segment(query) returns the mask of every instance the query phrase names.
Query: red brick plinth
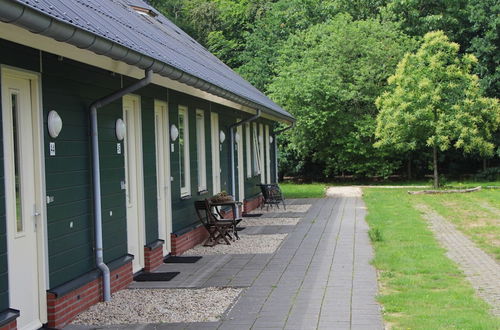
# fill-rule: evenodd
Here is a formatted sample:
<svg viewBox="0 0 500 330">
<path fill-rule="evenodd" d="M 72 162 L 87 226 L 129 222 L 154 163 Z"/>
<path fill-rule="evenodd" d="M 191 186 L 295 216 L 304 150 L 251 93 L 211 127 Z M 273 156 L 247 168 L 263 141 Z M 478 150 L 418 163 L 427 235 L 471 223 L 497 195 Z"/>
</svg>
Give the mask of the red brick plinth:
<svg viewBox="0 0 500 330">
<path fill-rule="evenodd" d="M 204 227 L 200 226 L 186 233 L 179 236 L 175 234 L 171 234 L 171 255 L 179 255 L 186 251 L 203 242 L 208 238 L 208 233 Z"/>
<path fill-rule="evenodd" d="M 147 245 L 144 249 L 145 263 L 144 271 L 146 272 L 150 272 L 154 270 L 160 266 L 163 262 L 163 244 L 159 244 L 153 247 L 147 247 Z"/>
<path fill-rule="evenodd" d="M 102 276 L 62 296 L 58 296 L 53 293 L 47 293 L 48 319 L 47 327 L 52 328 L 61 328 L 69 323 L 80 313 L 102 300 L 103 293 L 102 286 Z M 132 266 L 132 262 L 128 263 L 116 269 L 111 272 L 111 293 L 115 292 L 128 286 L 133 281 Z"/>
<path fill-rule="evenodd" d="M 11 321 L 10 323 L 6 324 L 1 327 L 0 326 L 0 330 L 13 330 L 17 329 L 17 321 L 15 320 Z"/>
</svg>

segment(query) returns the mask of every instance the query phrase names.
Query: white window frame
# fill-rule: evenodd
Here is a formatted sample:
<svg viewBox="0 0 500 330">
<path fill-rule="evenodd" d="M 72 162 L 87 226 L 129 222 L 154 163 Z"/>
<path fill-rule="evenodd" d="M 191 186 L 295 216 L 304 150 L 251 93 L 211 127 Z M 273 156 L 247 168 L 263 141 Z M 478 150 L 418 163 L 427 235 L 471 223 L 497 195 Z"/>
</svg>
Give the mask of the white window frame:
<svg viewBox="0 0 500 330">
<path fill-rule="evenodd" d="M 197 154 L 198 176 L 198 192 L 201 192 L 207 190 L 207 177 L 206 154 L 206 150 L 205 127 L 205 114 L 204 110 L 198 109 L 196 111 L 196 123 L 197 145 Z"/>
<path fill-rule="evenodd" d="M 184 115 L 184 122 L 183 120 L 184 127 L 183 131 L 184 151 L 184 164 L 183 162 L 184 168 L 183 168 L 185 175 L 185 186 L 182 186 L 181 172 L 179 175 L 179 179 L 181 187 L 181 197 L 185 197 L 191 195 L 190 170 L 190 166 L 189 143 L 189 121 L 188 108 L 185 106 L 179 105 L 178 109 L 179 115 L 179 131 L 181 131 L 180 122 L 180 117 Z M 180 160 L 179 168 L 182 172 L 181 166 L 180 155 L 180 143 L 181 137 L 179 137 L 179 162 Z"/>
<path fill-rule="evenodd" d="M 251 147 L 252 143 L 251 138 L 251 128 L 249 123 L 246 123 L 245 126 L 246 147 L 246 165 L 247 163 L 246 170 L 246 174 L 247 178 L 251 178 L 252 176 L 252 152 Z"/>
<path fill-rule="evenodd" d="M 253 136 L 253 154 L 255 155 L 253 158 L 252 166 L 253 170 L 253 176 L 258 176 L 261 172 L 261 166 L 260 168 L 261 163 L 260 146 L 259 148 L 258 134 L 257 123 L 253 123 L 252 127 L 253 131 L 252 138 Z"/>
</svg>

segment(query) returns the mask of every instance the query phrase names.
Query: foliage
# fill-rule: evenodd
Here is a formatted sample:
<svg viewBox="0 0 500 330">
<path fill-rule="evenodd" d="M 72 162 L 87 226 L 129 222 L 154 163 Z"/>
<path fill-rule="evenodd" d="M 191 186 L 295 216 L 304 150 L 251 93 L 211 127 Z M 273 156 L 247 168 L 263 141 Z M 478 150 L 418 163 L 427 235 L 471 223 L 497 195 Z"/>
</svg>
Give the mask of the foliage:
<svg viewBox="0 0 500 330">
<path fill-rule="evenodd" d="M 443 151 L 453 147 L 461 149 L 466 153 L 476 153 L 480 155 L 490 155 L 494 154 L 493 135 L 500 125 L 500 109 L 497 100 L 482 97 L 477 76 L 470 73 L 473 65 L 477 62 L 473 55 L 458 56 L 459 44 L 450 42 L 442 31 L 426 33 L 423 43 L 417 52 L 407 54 L 399 64 L 395 74 L 389 78 L 390 90 L 383 93 L 375 102 L 380 110 L 377 120 L 376 135 L 378 139 L 377 146 L 393 148 L 404 152 L 425 146 Z M 437 186 L 437 159 L 434 163 L 435 175 L 435 186 Z"/>
<path fill-rule="evenodd" d="M 378 270 L 381 291 L 378 298 L 384 308 L 384 318 L 394 329 L 496 329 L 500 327 L 500 321 L 489 313 L 489 306 L 476 295 L 469 282 L 465 279 L 462 271 L 445 255 L 445 251 L 439 244 L 418 211 L 411 205 L 414 197 L 407 194 L 407 189 L 364 189 L 363 194 L 368 210 L 367 220 L 371 228 L 379 228 L 385 237 L 383 241 L 374 243 L 375 251 L 374 265 Z"/>
<path fill-rule="evenodd" d="M 325 190 L 326 188 L 325 184 L 321 183 L 303 184 L 285 183 L 281 183 L 280 187 L 286 199 L 301 198 L 323 198 L 325 194 Z"/>
<path fill-rule="evenodd" d="M 476 180 L 487 181 L 491 181 L 500 180 L 500 167 L 492 167 L 484 170 L 480 172 L 475 176 Z"/>
<path fill-rule="evenodd" d="M 387 78 L 394 69 L 398 61 L 412 45 L 411 40 L 400 33 L 393 24 L 382 25 L 377 20 L 354 21 L 349 15 L 339 15 L 326 23 L 316 25 L 289 38 L 280 51 L 276 68 L 277 76 L 269 88 L 272 98 L 292 112 L 297 117 L 297 124 L 291 137 L 289 147 L 295 150 L 302 159 L 310 158 L 315 162 L 325 164 L 325 174 L 330 175 L 345 171 L 361 175 L 389 175 L 400 163 L 385 152 L 373 148 L 376 108 L 373 101 L 382 92 Z"/>
</svg>

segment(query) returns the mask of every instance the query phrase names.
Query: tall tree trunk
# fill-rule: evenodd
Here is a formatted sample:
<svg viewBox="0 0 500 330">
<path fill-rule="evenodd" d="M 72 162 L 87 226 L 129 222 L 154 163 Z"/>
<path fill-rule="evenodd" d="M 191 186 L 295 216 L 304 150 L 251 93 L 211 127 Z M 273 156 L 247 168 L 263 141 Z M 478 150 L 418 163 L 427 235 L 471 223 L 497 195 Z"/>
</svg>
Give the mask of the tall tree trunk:
<svg viewBox="0 0 500 330">
<path fill-rule="evenodd" d="M 486 171 L 487 167 L 487 159 L 485 158 L 483 158 L 483 171 Z"/>
<path fill-rule="evenodd" d="M 438 156 L 437 146 L 434 146 L 433 149 L 433 158 L 434 176 L 434 187 L 436 190 L 439 186 L 438 167 L 438 163 L 437 154 Z"/>
</svg>

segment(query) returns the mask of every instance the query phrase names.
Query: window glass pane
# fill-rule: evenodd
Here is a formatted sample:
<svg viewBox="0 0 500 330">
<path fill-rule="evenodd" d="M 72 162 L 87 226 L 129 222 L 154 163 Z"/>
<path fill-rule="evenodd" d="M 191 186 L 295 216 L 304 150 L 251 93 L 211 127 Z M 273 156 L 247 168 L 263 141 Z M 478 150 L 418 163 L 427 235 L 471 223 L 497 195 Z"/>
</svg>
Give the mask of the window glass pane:
<svg viewBox="0 0 500 330">
<path fill-rule="evenodd" d="M 186 185 L 185 163 L 185 142 L 184 138 L 185 124 L 185 115 L 183 111 L 179 111 L 179 146 L 180 168 L 180 175 L 181 187 L 185 187 Z"/>
<path fill-rule="evenodd" d="M 21 192 L 21 188 L 20 184 L 21 180 L 21 174 L 19 166 L 20 166 L 19 143 L 19 129 L 18 125 L 19 103 L 19 99 L 17 94 L 11 94 L 12 114 L 13 125 L 14 147 L 14 159 L 15 167 L 14 165 L 15 174 L 15 190 L 16 212 L 16 231 L 21 233 L 24 229 L 22 210 Z"/>
</svg>

